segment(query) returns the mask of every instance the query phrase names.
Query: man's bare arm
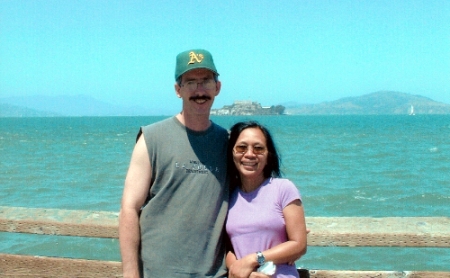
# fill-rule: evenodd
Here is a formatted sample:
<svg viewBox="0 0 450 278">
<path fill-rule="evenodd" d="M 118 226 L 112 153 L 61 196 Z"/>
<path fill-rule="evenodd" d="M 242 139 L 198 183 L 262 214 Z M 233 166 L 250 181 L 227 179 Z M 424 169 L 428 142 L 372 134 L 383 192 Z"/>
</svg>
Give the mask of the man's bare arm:
<svg viewBox="0 0 450 278">
<path fill-rule="evenodd" d="M 146 200 L 150 186 L 151 174 L 151 167 L 147 149 L 143 136 L 141 135 L 137 142 L 133 151 L 130 164 L 126 178 L 119 217 L 119 240 L 122 259 L 123 274 L 125 278 L 131 278 L 139 277 L 139 259 L 140 232 L 139 223 L 139 216 L 140 210 Z"/>
</svg>

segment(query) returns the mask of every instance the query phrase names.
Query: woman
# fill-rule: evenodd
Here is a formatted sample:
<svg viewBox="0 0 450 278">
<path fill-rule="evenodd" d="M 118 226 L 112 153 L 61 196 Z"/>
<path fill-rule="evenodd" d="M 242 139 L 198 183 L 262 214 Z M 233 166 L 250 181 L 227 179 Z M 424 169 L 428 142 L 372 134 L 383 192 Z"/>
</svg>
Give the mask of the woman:
<svg viewBox="0 0 450 278">
<path fill-rule="evenodd" d="M 272 261 L 276 266 L 276 273 L 271 277 L 299 277 L 294 262 L 306 253 L 307 245 L 306 241 L 307 235 L 303 208 L 300 195 L 294 184 L 289 180 L 280 178 L 280 159 L 269 131 L 257 122 L 238 122 L 231 129 L 228 151 L 228 165 L 230 173 L 231 185 L 234 189 L 231 194 L 226 228 L 231 244 L 231 250 L 227 252 L 226 260 L 230 277 L 251 277 L 262 263 Z"/>
</svg>

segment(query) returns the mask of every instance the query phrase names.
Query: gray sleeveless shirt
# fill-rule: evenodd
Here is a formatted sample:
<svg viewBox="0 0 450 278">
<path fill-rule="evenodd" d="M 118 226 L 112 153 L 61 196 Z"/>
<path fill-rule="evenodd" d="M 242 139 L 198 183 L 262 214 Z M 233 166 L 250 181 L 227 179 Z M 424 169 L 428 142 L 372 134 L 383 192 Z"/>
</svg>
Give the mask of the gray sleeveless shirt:
<svg viewBox="0 0 450 278">
<path fill-rule="evenodd" d="M 227 212 L 229 191 L 226 179 L 226 153 L 228 137 L 227 131 L 214 123 L 205 132 L 196 132 L 188 129 L 179 122 L 176 118 L 172 118 L 141 128 L 147 146 L 152 170 L 152 177 L 148 203 L 143 208 L 140 218 L 141 240 L 141 256 L 143 263 L 144 277 L 225 277 L 226 273 L 224 258 L 225 254 L 223 236 L 223 228 Z"/>
</svg>

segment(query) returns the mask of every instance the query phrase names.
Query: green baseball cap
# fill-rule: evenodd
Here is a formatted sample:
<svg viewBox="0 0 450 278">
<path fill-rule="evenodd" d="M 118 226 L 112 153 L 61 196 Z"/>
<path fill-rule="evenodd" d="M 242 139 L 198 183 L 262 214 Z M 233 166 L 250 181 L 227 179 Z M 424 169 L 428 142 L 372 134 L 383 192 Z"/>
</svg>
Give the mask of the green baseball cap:
<svg viewBox="0 0 450 278">
<path fill-rule="evenodd" d="M 211 71 L 218 76 L 219 75 L 214 64 L 212 55 L 209 51 L 202 49 L 192 49 L 179 53 L 176 58 L 175 80 L 176 80 L 185 73 L 193 69 L 197 69 L 202 68 L 207 69 Z"/>
</svg>

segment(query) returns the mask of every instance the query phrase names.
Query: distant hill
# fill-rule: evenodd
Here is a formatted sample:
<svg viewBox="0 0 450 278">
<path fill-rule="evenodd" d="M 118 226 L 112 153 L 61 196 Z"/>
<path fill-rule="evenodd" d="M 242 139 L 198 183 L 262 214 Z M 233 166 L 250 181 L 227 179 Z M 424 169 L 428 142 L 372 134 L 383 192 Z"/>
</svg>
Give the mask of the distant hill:
<svg viewBox="0 0 450 278">
<path fill-rule="evenodd" d="M 354 114 L 369 115 L 382 114 L 386 115 L 393 114 L 409 114 L 412 106 L 415 114 L 450 114 L 450 105 L 434 101 L 426 97 L 391 91 L 381 91 L 357 97 L 347 97 L 334 101 L 315 104 L 301 104 L 296 106 L 290 105 L 286 107 L 285 113 L 296 115 L 302 114 L 315 115 L 350 115 Z"/>
<path fill-rule="evenodd" d="M 58 114 L 49 112 L 45 112 L 32 109 L 8 104 L 0 103 L 0 117 L 52 117 L 59 116 Z"/>
<path fill-rule="evenodd" d="M 37 117 L 60 116 L 133 116 L 148 115 L 152 114 L 148 110 L 141 107 L 125 107 L 110 104 L 85 95 L 78 95 L 76 96 L 41 96 L 19 97 L 0 98 L 0 117 Z"/>
<path fill-rule="evenodd" d="M 315 104 L 299 104 L 292 102 L 276 106 L 285 108 L 284 113 L 295 115 L 346 115 L 359 114 L 363 115 L 372 114 L 408 114 L 412 105 L 416 114 L 450 114 L 450 105 L 434 101 L 426 97 L 398 92 L 388 91 L 382 91 L 356 97 L 350 97 L 344 98 L 334 101 Z M 133 116 L 166 115 L 164 111 L 151 110 L 140 107 L 127 107 L 110 104 L 85 95 L 78 95 L 76 96 L 58 96 L 54 97 L 46 96 L 16 97 L 0 98 L 0 117 L 45 117 L 68 116 Z"/>
</svg>

